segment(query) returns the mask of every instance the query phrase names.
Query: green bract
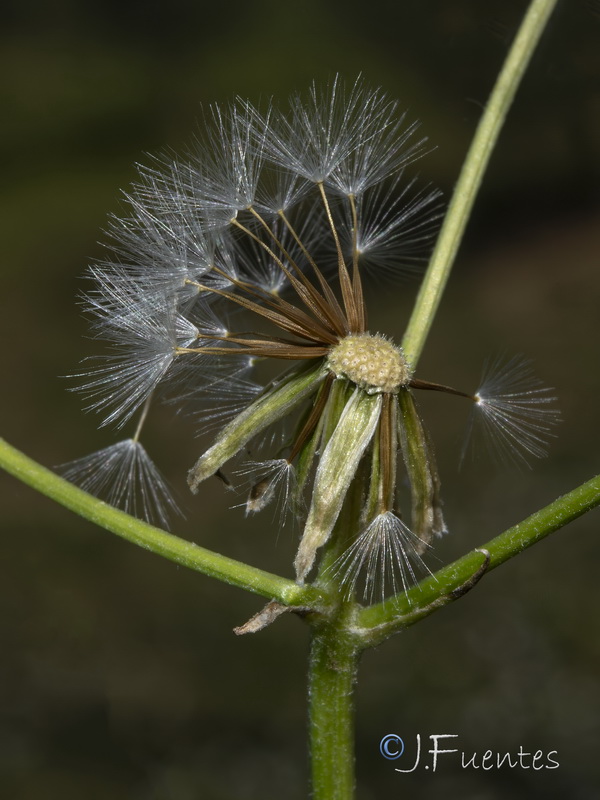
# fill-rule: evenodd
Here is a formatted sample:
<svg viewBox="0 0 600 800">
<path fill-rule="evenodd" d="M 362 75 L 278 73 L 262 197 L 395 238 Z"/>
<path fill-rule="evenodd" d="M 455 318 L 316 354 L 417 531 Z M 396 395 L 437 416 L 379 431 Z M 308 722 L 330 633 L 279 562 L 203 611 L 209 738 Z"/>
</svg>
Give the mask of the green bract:
<svg viewBox="0 0 600 800">
<path fill-rule="evenodd" d="M 301 542 L 295 561 L 295 566 L 298 579 L 301 583 L 312 567 L 317 549 L 327 542 L 339 514 L 351 482 L 355 476 L 360 461 L 374 434 L 379 422 L 382 404 L 381 395 L 369 395 L 357 387 L 345 406 L 333 433 L 320 458 L 316 473 L 309 512 Z"/>
<path fill-rule="evenodd" d="M 192 492 L 197 492 L 200 483 L 215 473 L 253 438 L 267 427 L 289 413 L 299 404 L 313 393 L 325 377 L 325 370 L 321 364 L 315 368 L 291 375 L 273 387 L 240 414 L 221 431 L 213 446 L 200 457 L 188 475 L 188 482 Z"/>
</svg>

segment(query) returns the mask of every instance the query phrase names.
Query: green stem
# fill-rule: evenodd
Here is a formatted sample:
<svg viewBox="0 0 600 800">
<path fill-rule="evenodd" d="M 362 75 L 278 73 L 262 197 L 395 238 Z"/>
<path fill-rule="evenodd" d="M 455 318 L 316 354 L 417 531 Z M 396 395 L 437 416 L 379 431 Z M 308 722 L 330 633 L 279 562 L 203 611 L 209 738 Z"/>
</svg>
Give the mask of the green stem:
<svg viewBox="0 0 600 800">
<path fill-rule="evenodd" d="M 540 36 L 557 0 L 532 0 L 491 94 L 463 166 L 430 263 L 419 292 L 416 303 L 403 340 L 403 349 L 408 362 L 415 368 L 439 304 L 485 170 L 510 105 Z"/>
<path fill-rule="evenodd" d="M 343 591 L 339 576 L 330 571 L 337 558 L 357 535 L 360 526 L 361 510 L 368 476 L 362 465 L 350 488 L 331 537 L 322 554 L 316 584 L 327 590 L 331 597 L 337 598 L 338 607 L 330 610 L 330 618 L 326 621 L 321 617 L 314 617 L 309 670 L 309 724 L 313 796 L 314 800 L 351 800 L 354 796 L 354 690 L 358 658 L 362 642 L 351 633 L 355 628 L 354 617 L 359 607 L 353 602 L 342 601 Z"/>
<path fill-rule="evenodd" d="M 358 658 L 357 642 L 347 634 L 348 625 L 343 616 L 336 622 L 314 629 L 311 645 L 309 672 L 309 726 L 311 753 L 313 800 L 351 800 L 354 796 L 354 701 L 353 697 Z"/>
<path fill-rule="evenodd" d="M 95 498 L 29 458 L 11 446 L 4 440 L 0 438 L 0 466 L 22 481 L 83 517 L 129 541 L 184 566 L 238 587 L 291 606 L 310 606 L 315 608 L 324 602 L 326 594 L 310 586 L 300 587 L 294 582 L 272 574 L 198 546 L 137 519 Z"/>
<path fill-rule="evenodd" d="M 440 570 L 403 595 L 399 595 L 384 603 L 363 609 L 357 616 L 356 622 L 367 646 L 376 644 L 390 635 L 414 623 L 460 596 L 460 587 L 465 585 L 481 566 L 484 558 L 481 551 L 486 550 L 491 557 L 486 571 L 493 569 L 560 528 L 600 504 L 600 474 L 558 499 L 480 547 Z"/>
</svg>

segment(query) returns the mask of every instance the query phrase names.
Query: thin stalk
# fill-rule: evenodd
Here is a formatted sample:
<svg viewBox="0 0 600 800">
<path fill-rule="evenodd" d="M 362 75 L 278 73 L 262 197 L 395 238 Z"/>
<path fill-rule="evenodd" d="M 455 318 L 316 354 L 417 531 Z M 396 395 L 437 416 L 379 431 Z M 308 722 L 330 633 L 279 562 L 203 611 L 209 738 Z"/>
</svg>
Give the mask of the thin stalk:
<svg viewBox="0 0 600 800">
<path fill-rule="evenodd" d="M 31 459 L 11 446 L 4 440 L 0 438 L 0 466 L 20 480 L 83 517 L 129 541 L 179 564 L 267 598 L 277 600 L 285 605 L 317 608 L 325 600 L 325 593 L 311 586 L 300 587 L 294 582 L 211 551 L 154 527 L 119 510 L 90 495 Z"/>
<path fill-rule="evenodd" d="M 311 266 L 318 280 L 329 307 L 335 319 L 335 323 L 334 327 L 336 331 L 341 337 L 348 333 L 348 326 L 343 312 L 333 291 L 327 282 L 319 268 L 288 219 L 281 209 L 278 213 L 285 225 Z"/>
<path fill-rule="evenodd" d="M 413 368 L 417 364 L 447 281 L 484 173 L 505 118 L 525 70 L 557 0 L 532 0 L 500 73 L 480 121 L 457 183 L 430 263 L 419 292 L 402 344 L 405 356 Z"/>
<path fill-rule="evenodd" d="M 350 332 L 356 333 L 361 331 L 358 324 L 359 317 L 356 305 L 354 292 L 348 271 L 345 262 L 337 230 L 333 218 L 323 183 L 319 181 L 318 186 L 334 241 L 338 257 L 338 277 L 345 311 L 345 315 L 348 321 Z"/>
<path fill-rule="evenodd" d="M 132 438 L 134 442 L 138 442 L 142 430 L 149 411 L 153 395 L 153 391 L 148 397 L 144 403 L 142 409 L 138 423 L 136 429 Z"/>
</svg>

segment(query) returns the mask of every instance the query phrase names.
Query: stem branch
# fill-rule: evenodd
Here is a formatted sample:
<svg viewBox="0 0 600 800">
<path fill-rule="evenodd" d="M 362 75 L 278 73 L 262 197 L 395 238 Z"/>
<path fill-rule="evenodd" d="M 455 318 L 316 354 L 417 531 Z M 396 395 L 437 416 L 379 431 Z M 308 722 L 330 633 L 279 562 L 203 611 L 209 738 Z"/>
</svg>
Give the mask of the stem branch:
<svg viewBox="0 0 600 800">
<path fill-rule="evenodd" d="M 357 625 L 362 628 L 367 646 L 375 644 L 389 635 L 410 625 L 454 599 L 453 592 L 469 581 L 482 564 L 482 551 L 487 551 L 491 557 L 487 570 L 493 569 L 560 528 L 600 504 L 600 474 L 535 513 L 490 541 L 436 572 L 405 594 L 397 596 L 383 603 L 363 609 L 357 616 Z"/>
<path fill-rule="evenodd" d="M 277 600 L 286 605 L 311 606 L 316 607 L 324 602 L 324 593 L 310 586 L 301 587 L 294 582 L 219 554 L 182 539 L 137 519 L 95 498 L 26 456 L 0 438 L 0 466 L 20 480 L 83 517 L 129 541 L 179 564 L 267 598 Z"/>
</svg>

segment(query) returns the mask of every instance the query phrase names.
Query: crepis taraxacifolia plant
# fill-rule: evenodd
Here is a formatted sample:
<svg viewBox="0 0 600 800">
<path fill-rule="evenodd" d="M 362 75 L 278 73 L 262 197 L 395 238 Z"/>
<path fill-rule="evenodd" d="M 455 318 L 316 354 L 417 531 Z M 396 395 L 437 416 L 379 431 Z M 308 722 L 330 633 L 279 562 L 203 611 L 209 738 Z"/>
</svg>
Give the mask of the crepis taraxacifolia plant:
<svg viewBox="0 0 600 800">
<path fill-rule="evenodd" d="M 84 386 L 93 407 L 106 413 L 105 423 L 123 424 L 140 413 L 134 437 L 67 465 L 66 476 L 129 511 L 166 524 L 168 511 L 176 508 L 170 492 L 139 440 L 150 403 L 167 392 L 172 402 L 201 405 L 197 418 L 203 426 L 219 426 L 214 442 L 189 471 L 188 484 L 194 493 L 209 476 L 225 477 L 226 464 L 266 436 L 269 458 L 249 461 L 240 471 L 251 478 L 247 512 L 260 511 L 275 498 L 304 524 L 294 565 L 298 582 L 304 582 L 332 533 L 351 488 L 359 483 L 360 512 L 329 570 L 349 597 L 361 582 L 366 600 L 407 586 L 430 541 L 446 532 L 434 454 L 414 401 L 413 390 L 436 390 L 466 397 L 485 427 L 494 429 L 501 452 L 516 461 L 544 454 L 546 439 L 558 417 L 550 392 L 535 380 L 527 363 L 519 359 L 496 363 L 474 394 L 416 378 L 401 349 L 388 338 L 369 329 L 362 281 L 372 273 L 394 278 L 416 270 L 441 215 L 438 192 L 418 189 L 405 175 L 407 165 L 424 153 L 424 141 L 381 91 L 371 91 L 360 78 L 347 90 L 337 78 L 323 91 L 313 86 L 306 96 L 294 96 L 285 112 L 271 104 L 263 113 L 241 99 L 227 108 L 212 108 L 201 137 L 183 160 L 166 155 L 139 169 L 140 180 L 127 197 L 127 214 L 111 221 L 111 258 L 90 268 L 95 287 L 85 298 L 97 335 L 110 341 L 113 350 L 99 366 L 86 370 Z M 410 524 L 398 508 L 397 479 L 400 460 L 411 487 Z M 284 361 L 283 373 L 263 386 L 250 377 L 264 360 Z"/>
</svg>

